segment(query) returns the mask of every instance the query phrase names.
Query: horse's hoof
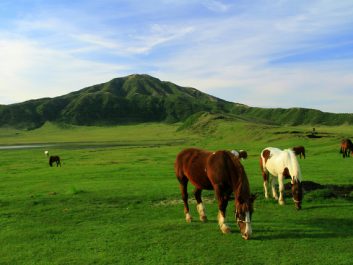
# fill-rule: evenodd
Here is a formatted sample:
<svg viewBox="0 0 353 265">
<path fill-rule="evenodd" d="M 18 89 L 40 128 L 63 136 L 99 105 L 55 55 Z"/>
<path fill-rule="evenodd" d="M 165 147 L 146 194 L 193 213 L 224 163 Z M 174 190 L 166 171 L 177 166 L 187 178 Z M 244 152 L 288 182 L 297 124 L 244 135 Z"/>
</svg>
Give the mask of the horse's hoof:
<svg viewBox="0 0 353 265">
<path fill-rule="evenodd" d="M 249 240 L 251 238 L 246 234 L 241 236 L 243 237 L 242 238 L 245 240 Z"/>
<path fill-rule="evenodd" d="M 192 219 L 191 215 L 187 213 L 185 219 L 187 223 L 189 223 L 193 220 Z"/>
<path fill-rule="evenodd" d="M 222 224 L 221 228 L 220 226 L 222 233 L 227 234 L 231 233 L 231 231 L 230 227 L 225 224 Z"/>
<path fill-rule="evenodd" d="M 200 221 L 205 222 L 207 222 L 208 221 L 207 216 L 200 216 Z"/>
<path fill-rule="evenodd" d="M 281 205 L 285 205 L 285 201 L 284 200 L 280 200 L 277 202 Z"/>
</svg>

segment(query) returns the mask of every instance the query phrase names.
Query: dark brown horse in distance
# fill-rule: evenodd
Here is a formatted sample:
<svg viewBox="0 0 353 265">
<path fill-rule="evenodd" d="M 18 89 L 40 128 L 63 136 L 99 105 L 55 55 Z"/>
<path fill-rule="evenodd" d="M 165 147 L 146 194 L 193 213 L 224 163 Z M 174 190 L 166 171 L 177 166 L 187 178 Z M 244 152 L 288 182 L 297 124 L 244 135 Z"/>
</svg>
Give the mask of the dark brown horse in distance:
<svg viewBox="0 0 353 265">
<path fill-rule="evenodd" d="M 202 190 L 214 190 L 218 203 L 218 223 L 223 233 L 230 233 L 230 227 L 225 224 L 226 208 L 231 194 L 234 194 L 235 211 L 236 220 L 243 238 L 248 240 L 252 235 L 251 222 L 251 218 L 253 210 L 253 203 L 256 197 L 250 194 L 250 188 L 248 179 L 244 169 L 240 162 L 241 161 L 228 151 L 223 151 L 211 152 L 194 148 L 190 148 L 184 150 L 178 154 L 175 163 L 175 170 L 176 176 L 180 184 L 180 188 L 184 205 L 184 210 L 186 221 L 190 223 L 192 218 L 189 211 L 187 185 L 189 181 L 195 186 L 194 194 L 197 202 L 197 209 L 201 221 L 206 221 L 207 219 L 204 206 L 202 202 L 201 195 Z"/>
<path fill-rule="evenodd" d="M 299 156 L 301 159 L 303 155 L 304 160 L 305 158 L 305 150 L 304 146 L 296 146 L 291 149 L 294 151 L 295 155 Z"/>
<path fill-rule="evenodd" d="M 340 153 L 342 153 L 343 157 L 343 158 L 351 156 L 350 155 L 351 152 L 353 156 L 353 144 L 351 140 L 349 139 L 343 139 L 341 142 L 341 146 Z"/>
<path fill-rule="evenodd" d="M 60 165 L 61 168 L 61 164 L 60 157 L 58 156 L 50 156 L 49 159 L 49 164 L 51 168 L 53 165 L 53 163 L 56 163 L 57 167 Z"/>
</svg>

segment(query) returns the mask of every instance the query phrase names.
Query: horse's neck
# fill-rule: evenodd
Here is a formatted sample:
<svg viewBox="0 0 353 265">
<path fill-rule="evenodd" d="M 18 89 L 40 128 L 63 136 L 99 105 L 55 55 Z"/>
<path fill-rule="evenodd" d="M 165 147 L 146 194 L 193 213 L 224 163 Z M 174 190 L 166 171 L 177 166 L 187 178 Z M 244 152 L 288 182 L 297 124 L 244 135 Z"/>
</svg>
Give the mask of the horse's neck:
<svg viewBox="0 0 353 265">
<path fill-rule="evenodd" d="M 289 154 L 288 159 L 289 172 L 291 176 L 292 180 L 301 180 L 301 172 L 299 164 L 295 155 L 293 154 Z"/>
</svg>

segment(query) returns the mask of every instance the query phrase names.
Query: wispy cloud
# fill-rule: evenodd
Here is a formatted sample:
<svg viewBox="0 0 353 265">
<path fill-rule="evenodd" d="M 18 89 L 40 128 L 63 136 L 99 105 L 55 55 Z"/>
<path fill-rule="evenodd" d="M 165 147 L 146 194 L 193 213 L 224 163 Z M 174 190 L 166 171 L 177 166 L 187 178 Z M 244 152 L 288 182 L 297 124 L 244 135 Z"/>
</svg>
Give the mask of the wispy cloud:
<svg viewBox="0 0 353 265">
<path fill-rule="evenodd" d="M 225 12 L 229 10 L 231 6 L 230 4 L 226 4 L 220 1 L 212 0 L 207 0 L 202 3 L 206 6 L 206 7 L 212 11 L 219 12 Z"/>
<path fill-rule="evenodd" d="M 15 8 L 11 16 L 0 18 L 0 67 L 0 87 L 3 104 L 43 96 L 54 96 L 130 73 L 142 72 L 186 86 L 191 86 L 225 99 L 255 106 L 274 107 L 309 107 L 338 112 L 353 112 L 353 107 L 347 102 L 353 100 L 346 92 L 353 86 L 353 35 L 353 3 L 349 1 L 285 1 L 259 0 L 255 1 L 195 0 L 186 1 L 182 0 L 119 1 L 106 0 L 98 1 L 67 3 L 39 1 L 40 6 L 33 5 L 21 10 L 8 3 L 7 8 Z"/>
</svg>

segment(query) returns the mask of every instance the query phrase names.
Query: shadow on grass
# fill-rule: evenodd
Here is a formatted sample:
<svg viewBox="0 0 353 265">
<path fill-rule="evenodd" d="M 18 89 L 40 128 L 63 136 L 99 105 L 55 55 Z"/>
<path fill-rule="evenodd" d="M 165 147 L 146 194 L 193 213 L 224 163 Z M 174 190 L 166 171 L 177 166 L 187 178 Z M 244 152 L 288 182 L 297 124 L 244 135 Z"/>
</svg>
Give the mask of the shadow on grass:
<svg viewBox="0 0 353 265">
<path fill-rule="evenodd" d="M 279 228 L 258 229 L 254 228 L 254 233 L 253 240 L 266 240 L 289 239 L 315 239 L 342 238 L 353 238 L 352 228 L 353 218 L 313 218 L 315 219 L 306 220 L 301 223 L 307 227 L 305 229 L 285 230 Z"/>
</svg>

